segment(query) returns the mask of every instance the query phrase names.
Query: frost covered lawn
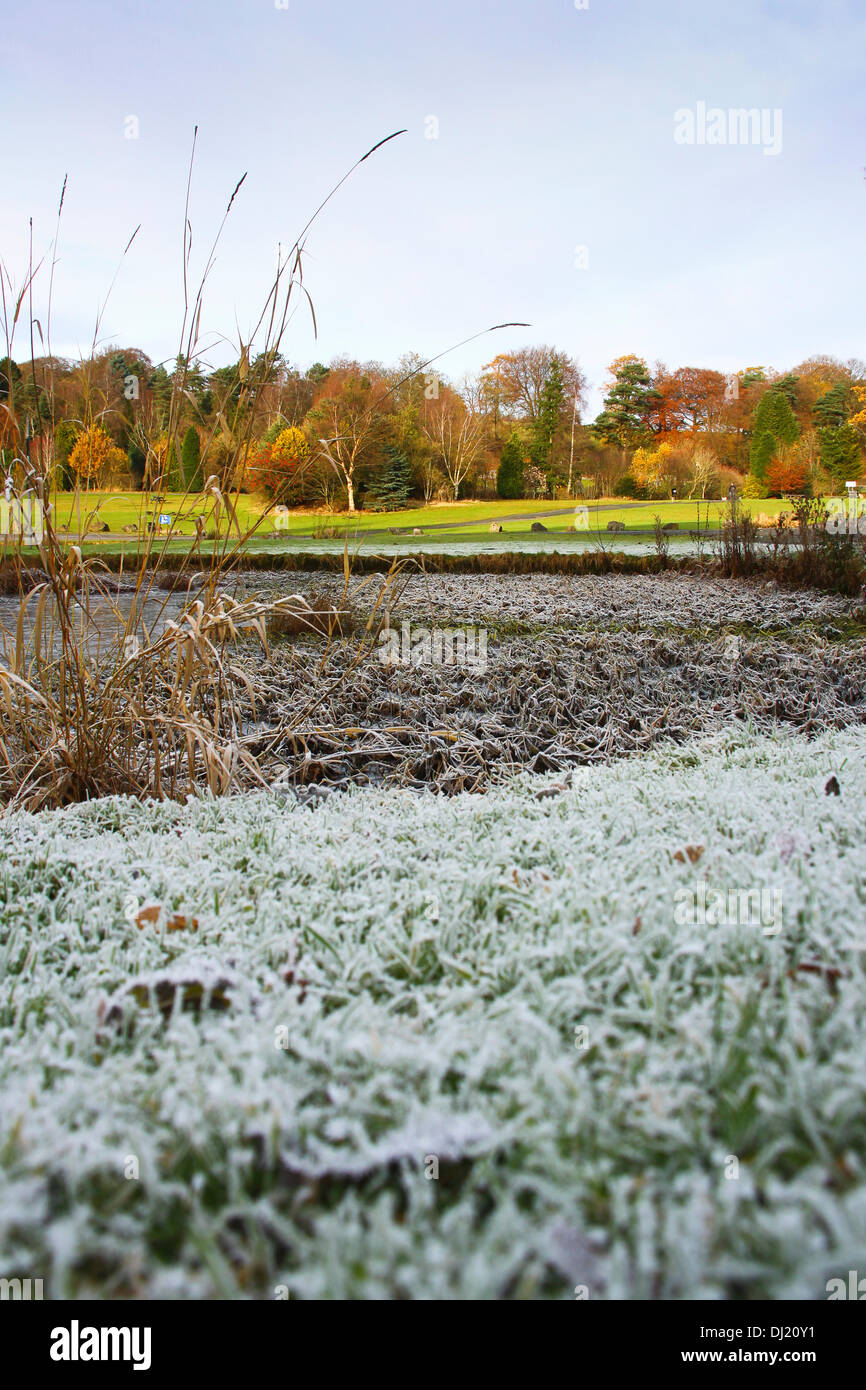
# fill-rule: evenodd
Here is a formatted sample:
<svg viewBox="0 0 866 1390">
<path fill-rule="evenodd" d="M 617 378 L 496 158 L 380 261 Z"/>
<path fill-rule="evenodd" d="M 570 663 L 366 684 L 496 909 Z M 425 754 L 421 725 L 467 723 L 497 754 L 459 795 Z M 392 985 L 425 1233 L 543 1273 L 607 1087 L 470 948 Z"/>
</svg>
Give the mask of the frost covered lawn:
<svg viewBox="0 0 866 1390">
<path fill-rule="evenodd" d="M 478 797 L 357 789 L 308 808 L 272 794 L 157 808 L 116 799 L 3 823 L 0 919 L 0 1275 L 44 1277 L 46 1296 L 254 1297 L 571 1298 L 578 1283 L 594 1298 L 825 1297 L 825 1280 L 862 1265 L 866 1236 L 866 732 L 851 728 L 808 742 L 794 735 L 755 739 L 742 730 L 605 767 L 578 767 L 565 791 L 550 777 L 523 778 Z M 710 889 L 780 889 L 781 927 L 675 924 L 675 891 L 693 889 L 702 875 Z M 824 795 L 834 773 L 842 795 Z"/>
</svg>

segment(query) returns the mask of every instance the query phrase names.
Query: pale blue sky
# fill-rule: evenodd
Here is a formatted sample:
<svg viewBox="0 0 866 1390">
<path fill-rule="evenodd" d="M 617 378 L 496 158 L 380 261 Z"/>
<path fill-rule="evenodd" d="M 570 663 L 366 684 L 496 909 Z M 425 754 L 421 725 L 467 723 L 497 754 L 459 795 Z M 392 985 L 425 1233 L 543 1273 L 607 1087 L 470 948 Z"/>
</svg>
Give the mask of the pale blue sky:
<svg viewBox="0 0 866 1390">
<path fill-rule="evenodd" d="M 361 167 L 312 232 L 306 275 L 320 324 L 316 344 L 307 317 L 298 317 L 285 343 L 286 354 L 303 365 L 341 353 L 390 362 L 407 349 L 428 354 L 503 319 L 525 319 L 534 326 L 473 344 L 442 364 L 453 377 L 522 342 L 549 342 L 578 356 L 596 389 L 611 358 L 630 351 L 677 366 L 791 365 L 814 352 L 864 357 L 866 166 L 866 7 L 861 0 L 591 0 L 584 11 L 568 0 L 439 0 L 435 3 L 331 0 L 188 0 L 184 3 L 48 2 L 6 15 L 0 38 L 0 107 L 4 140 L 0 252 L 19 279 L 26 263 L 27 218 L 33 216 L 37 249 L 50 242 L 62 177 L 70 174 L 55 291 L 53 347 L 66 355 L 86 346 L 124 243 L 138 221 L 143 228 L 112 292 L 103 339 L 142 348 L 157 360 L 175 353 L 181 301 L 180 252 L 185 173 L 193 125 L 200 127 L 191 215 L 197 252 L 203 253 L 238 176 L 249 173 L 227 226 L 202 323 L 232 338 L 253 323 L 281 241 L 290 242 L 324 192 L 370 144 L 401 125 L 409 131 Z M 673 113 L 701 101 L 712 107 L 782 108 L 783 142 L 777 158 L 757 146 L 677 145 Z M 139 139 L 124 139 L 124 120 L 138 117 Z M 578 245 L 588 247 L 588 270 L 574 266 Z M 429 115 L 439 121 L 439 138 L 424 138 Z M 211 354 L 214 366 L 234 355 L 225 347 Z"/>
</svg>

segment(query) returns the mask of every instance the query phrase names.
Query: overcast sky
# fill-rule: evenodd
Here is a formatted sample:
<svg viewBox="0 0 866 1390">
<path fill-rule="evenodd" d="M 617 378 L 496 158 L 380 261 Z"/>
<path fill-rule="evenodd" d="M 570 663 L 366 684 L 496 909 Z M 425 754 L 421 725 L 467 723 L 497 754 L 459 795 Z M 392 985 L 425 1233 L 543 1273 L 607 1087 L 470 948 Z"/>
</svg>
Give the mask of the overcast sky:
<svg viewBox="0 0 866 1390">
<path fill-rule="evenodd" d="M 118 277 L 103 320 L 102 342 L 138 346 L 157 361 L 176 353 L 182 294 L 180 253 L 185 182 L 193 125 L 200 126 L 191 215 L 198 268 L 237 178 L 248 175 L 229 219 L 206 301 L 202 326 L 235 342 L 255 323 L 280 243 L 290 243 L 325 192 L 369 145 L 401 126 L 408 131 L 364 163 L 324 213 L 310 237 L 305 281 L 316 305 L 318 342 L 307 315 L 299 314 L 285 343 L 286 356 L 304 366 L 340 354 L 391 362 L 408 349 L 429 355 L 505 318 L 533 325 L 477 341 L 442 363 L 452 378 L 524 343 L 552 343 L 579 358 L 594 387 L 589 414 L 595 414 L 608 361 L 625 353 L 730 371 L 749 365 L 789 366 L 816 352 L 863 357 L 866 185 L 866 4 L 859 0 L 593 0 L 582 10 L 571 0 L 286 0 L 156 0 L 131 5 L 107 0 L 45 0 L 7 12 L 0 35 L 0 102 L 4 135 L 0 253 L 18 284 L 26 267 L 29 217 L 39 255 L 51 242 L 62 176 L 69 174 L 54 294 L 52 347 L 65 356 L 86 349 L 125 242 L 139 221 L 142 229 Z M 701 102 L 708 109 L 765 108 L 767 136 L 754 143 L 699 144 Z M 681 112 L 695 113 L 695 144 L 677 143 L 688 123 Z M 210 354 L 214 366 L 237 355 L 224 343 Z"/>
</svg>

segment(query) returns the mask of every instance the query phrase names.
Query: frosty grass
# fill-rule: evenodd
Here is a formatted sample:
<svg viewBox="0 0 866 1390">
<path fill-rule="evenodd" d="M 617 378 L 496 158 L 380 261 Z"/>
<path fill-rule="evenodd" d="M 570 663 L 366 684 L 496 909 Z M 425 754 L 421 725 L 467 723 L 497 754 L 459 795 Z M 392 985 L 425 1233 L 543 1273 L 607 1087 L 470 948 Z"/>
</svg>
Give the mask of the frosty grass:
<svg viewBox="0 0 866 1390">
<path fill-rule="evenodd" d="M 569 789 L 538 797 L 556 778 L 524 776 L 483 796 L 440 797 L 360 788 L 311 808 L 271 794 L 154 807 L 119 798 L 2 822 L 0 943 L 0 1275 L 44 1278 L 46 1297 L 557 1298 L 685 1298 L 824 1298 L 826 1280 L 866 1266 L 866 731 L 758 739 L 742 730 L 602 768 L 578 768 Z M 702 877 L 712 889 L 780 888 L 784 921 L 776 936 L 750 926 L 676 926 L 674 894 Z M 840 796 L 823 791 L 832 773 Z"/>
</svg>

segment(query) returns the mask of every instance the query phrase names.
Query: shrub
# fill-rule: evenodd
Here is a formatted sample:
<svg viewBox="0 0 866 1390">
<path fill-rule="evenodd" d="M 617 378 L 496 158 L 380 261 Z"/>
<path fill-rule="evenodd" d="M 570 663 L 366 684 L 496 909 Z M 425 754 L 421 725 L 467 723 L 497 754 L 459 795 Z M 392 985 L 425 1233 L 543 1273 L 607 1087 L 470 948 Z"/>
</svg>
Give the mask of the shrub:
<svg viewBox="0 0 866 1390">
<path fill-rule="evenodd" d="M 750 499 L 763 499 L 769 497 L 769 490 L 763 481 L 751 473 L 746 479 L 742 487 L 742 497 Z"/>
</svg>

